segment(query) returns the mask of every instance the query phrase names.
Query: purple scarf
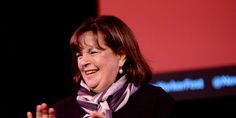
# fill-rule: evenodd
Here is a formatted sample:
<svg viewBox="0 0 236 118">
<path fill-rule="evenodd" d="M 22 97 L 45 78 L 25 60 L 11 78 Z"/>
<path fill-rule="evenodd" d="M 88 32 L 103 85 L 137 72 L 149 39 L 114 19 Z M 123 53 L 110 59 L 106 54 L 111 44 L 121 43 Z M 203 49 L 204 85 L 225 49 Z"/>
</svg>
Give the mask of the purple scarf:
<svg viewBox="0 0 236 118">
<path fill-rule="evenodd" d="M 129 98 L 133 93 L 137 91 L 139 87 L 136 86 L 132 83 L 128 83 L 126 78 L 124 74 L 119 80 L 114 83 L 107 89 L 102 92 L 95 94 L 97 93 L 90 92 L 90 89 L 82 80 L 80 84 L 81 86 L 77 94 L 77 100 L 80 105 L 87 113 L 83 118 L 88 118 L 90 117 L 89 113 L 92 111 L 96 111 L 102 113 L 107 117 L 105 118 L 112 118 L 112 112 L 115 112 L 123 107 L 127 102 Z M 109 101 L 108 99 L 109 97 Z"/>
</svg>

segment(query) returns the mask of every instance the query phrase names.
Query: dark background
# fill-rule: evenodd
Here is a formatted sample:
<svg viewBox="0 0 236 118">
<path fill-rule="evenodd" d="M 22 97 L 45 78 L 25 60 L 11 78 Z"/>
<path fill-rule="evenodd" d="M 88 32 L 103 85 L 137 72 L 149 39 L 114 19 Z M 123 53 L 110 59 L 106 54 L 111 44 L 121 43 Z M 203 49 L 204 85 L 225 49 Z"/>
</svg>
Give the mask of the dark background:
<svg viewBox="0 0 236 118">
<path fill-rule="evenodd" d="M 67 2 L 55 2 L 51 3 L 47 2 L 14 2 L 12 1 L 1 3 L 1 32 L 3 37 L 2 40 L 7 41 L 7 58 L 3 67 L 6 68 L 7 72 L 3 71 L 2 82 L 3 80 L 3 96 L 4 100 L 2 101 L 3 109 L 7 111 L 6 118 L 26 118 L 26 112 L 29 110 L 34 111 L 36 105 L 46 101 L 50 105 L 59 99 L 73 92 L 70 64 L 70 50 L 69 43 L 70 37 L 75 29 L 79 26 L 82 21 L 88 17 L 92 16 L 93 17 L 97 16 L 97 0 L 85 0 L 87 1 Z M 236 98 L 235 96 L 227 96 L 223 97 L 219 97 L 213 98 L 178 101 L 176 106 L 177 114 L 180 118 L 217 117 L 231 117 L 235 114 Z"/>
<path fill-rule="evenodd" d="M 43 1 L 25 2 L 20 1 L 18 2 L 9 1 L 1 4 L 1 12 L 3 17 L 1 17 L 1 29 L 3 29 L 4 39 L 7 43 L 7 74 L 1 79 L 8 83 L 6 83 L 4 89 L 4 98 L 6 98 L 7 103 L 3 102 L 2 104 L 6 105 L 7 113 L 7 118 L 26 118 L 26 112 L 29 110 L 34 111 L 37 104 L 45 102 L 51 105 L 57 100 L 73 92 L 70 64 L 70 50 L 69 43 L 70 37 L 76 28 L 80 25 L 82 21 L 88 17 L 95 17 L 97 14 L 97 0 L 86 0 L 80 1 L 72 2 L 67 1 L 62 2 L 58 1 L 54 2 L 41 2 Z"/>
</svg>

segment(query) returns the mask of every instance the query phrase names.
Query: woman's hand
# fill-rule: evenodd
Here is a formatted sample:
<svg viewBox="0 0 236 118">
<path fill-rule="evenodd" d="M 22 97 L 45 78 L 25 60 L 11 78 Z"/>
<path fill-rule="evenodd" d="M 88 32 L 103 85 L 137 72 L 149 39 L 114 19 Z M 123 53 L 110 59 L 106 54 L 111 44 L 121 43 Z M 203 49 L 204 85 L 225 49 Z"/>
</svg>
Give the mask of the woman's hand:
<svg viewBox="0 0 236 118">
<path fill-rule="evenodd" d="M 90 113 L 90 116 L 93 118 L 106 118 L 104 114 L 97 112 L 94 111 Z"/>
<path fill-rule="evenodd" d="M 48 108 L 47 104 L 45 103 L 40 104 L 42 105 L 37 105 L 36 110 L 36 118 L 56 118 L 55 115 L 55 110 L 52 108 Z M 27 112 L 27 118 L 33 118 L 33 116 L 32 112 Z"/>
</svg>

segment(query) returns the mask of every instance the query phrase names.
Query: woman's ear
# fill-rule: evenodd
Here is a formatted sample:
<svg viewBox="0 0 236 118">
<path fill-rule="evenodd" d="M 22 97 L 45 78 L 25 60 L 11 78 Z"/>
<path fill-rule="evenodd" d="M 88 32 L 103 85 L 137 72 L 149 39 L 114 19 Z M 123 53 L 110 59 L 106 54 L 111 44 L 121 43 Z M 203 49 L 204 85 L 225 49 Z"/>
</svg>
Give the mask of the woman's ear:
<svg viewBox="0 0 236 118">
<path fill-rule="evenodd" d="M 119 65 L 121 68 L 124 64 L 126 60 L 126 54 L 122 53 L 123 54 L 119 54 Z"/>
</svg>

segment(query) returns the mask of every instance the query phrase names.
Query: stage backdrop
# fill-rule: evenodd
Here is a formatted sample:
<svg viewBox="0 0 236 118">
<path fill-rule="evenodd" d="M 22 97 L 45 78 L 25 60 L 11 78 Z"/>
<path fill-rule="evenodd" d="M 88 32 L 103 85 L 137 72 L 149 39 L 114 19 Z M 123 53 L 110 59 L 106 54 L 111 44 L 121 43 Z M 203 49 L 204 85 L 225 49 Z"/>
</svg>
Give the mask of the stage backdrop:
<svg viewBox="0 0 236 118">
<path fill-rule="evenodd" d="M 195 69 L 222 66 L 236 64 L 236 22 L 236 0 L 134 0 L 99 0 L 99 15 L 109 14 L 118 16 L 126 22 L 133 30 L 139 42 L 141 49 L 149 63 L 153 67 L 154 72 L 158 73 L 183 70 Z"/>
<path fill-rule="evenodd" d="M 178 100 L 218 96 L 229 95 L 235 95 L 236 85 L 236 45 L 236 0 L 137 0 L 133 1 L 125 0 L 99 0 L 98 5 L 99 15 L 114 15 L 124 20 L 131 28 L 134 32 L 141 48 L 141 50 L 148 62 L 151 66 L 154 73 L 153 83 L 157 86 L 162 86 L 167 91 L 171 93 Z"/>
</svg>

